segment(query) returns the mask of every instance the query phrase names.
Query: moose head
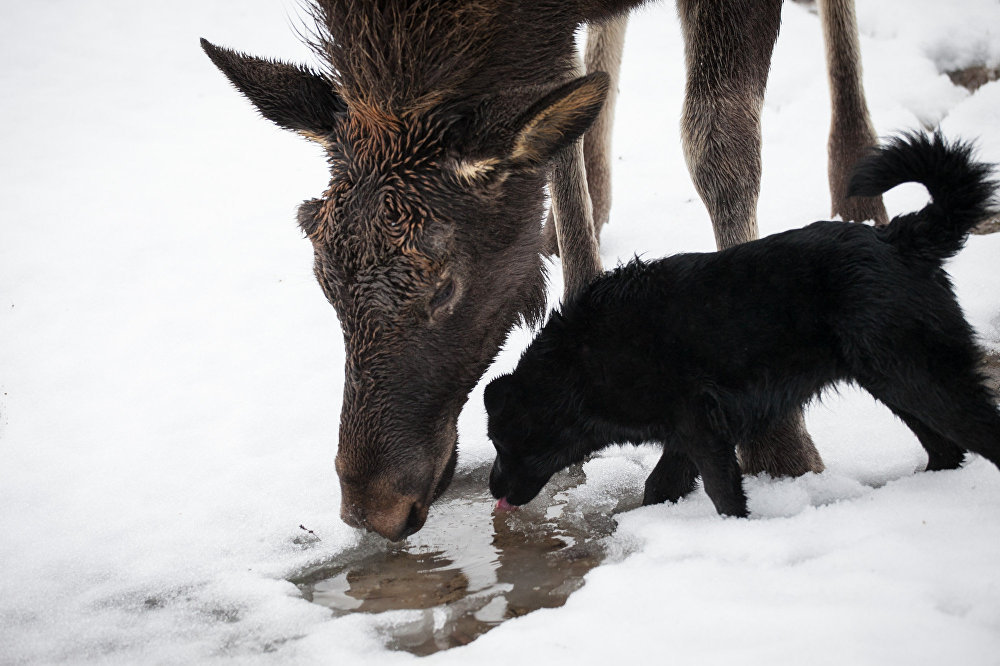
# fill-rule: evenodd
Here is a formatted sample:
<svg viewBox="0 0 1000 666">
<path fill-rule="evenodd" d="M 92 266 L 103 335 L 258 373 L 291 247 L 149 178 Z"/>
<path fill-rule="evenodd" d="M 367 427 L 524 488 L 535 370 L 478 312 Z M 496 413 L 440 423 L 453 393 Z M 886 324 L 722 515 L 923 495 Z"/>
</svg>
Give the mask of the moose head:
<svg viewBox="0 0 1000 666">
<path fill-rule="evenodd" d="M 465 401 L 516 323 L 537 321 L 546 306 L 541 231 L 547 171 L 554 157 L 580 138 L 598 114 L 607 91 L 607 77 L 601 72 L 574 79 L 564 75 L 561 85 L 515 85 L 489 88 L 475 72 L 450 76 L 427 74 L 462 68 L 420 53 L 422 76 L 414 74 L 412 45 L 398 45 L 405 16 L 334 14 L 336 3 L 325 3 L 320 19 L 326 27 L 320 48 L 332 65 L 329 73 L 246 55 L 201 41 L 210 59 L 267 119 L 324 147 L 330 167 L 330 184 L 322 195 L 299 206 L 298 223 L 314 248 L 316 278 L 340 320 L 347 355 L 336 467 L 342 490 L 341 517 L 348 523 L 398 541 L 423 526 L 430 505 L 450 483 L 457 457 L 457 419 Z M 371 44 L 397 44 L 377 55 Z M 441 48 L 442 57 L 454 57 L 454 45 Z M 469 64 L 485 62 L 466 53 Z M 492 78 L 502 80 L 502 66 Z"/>
</svg>

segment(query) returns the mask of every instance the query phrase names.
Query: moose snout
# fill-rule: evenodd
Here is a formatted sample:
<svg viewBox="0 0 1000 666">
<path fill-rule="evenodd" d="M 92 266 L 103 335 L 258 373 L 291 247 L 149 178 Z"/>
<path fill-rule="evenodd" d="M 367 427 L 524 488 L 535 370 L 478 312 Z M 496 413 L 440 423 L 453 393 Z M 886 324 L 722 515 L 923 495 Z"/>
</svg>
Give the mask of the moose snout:
<svg viewBox="0 0 1000 666">
<path fill-rule="evenodd" d="M 387 497 L 374 498 L 381 501 L 355 502 L 345 493 L 342 500 L 341 517 L 344 522 L 353 527 L 372 531 L 392 541 L 399 541 L 418 531 L 425 523 L 428 511 L 427 502 L 412 497 L 399 495 Z"/>
<path fill-rule="evenodd" d="M 371 460 L 355 454 L 355 450 L 342 442 L 335 463 L 340 482 L 341 496 L 341 519 L 350 526 L 371 531 L 393 541 L 399 541 L 420 530 L 426 522 L 429 508 L 449 484 L 455 469 L 457 457 L 455 441 L 452 437 L 452 445 L 445 456 L 407 456 L 404 466 L 399 460 L 378 458 Z"/>
</svg>

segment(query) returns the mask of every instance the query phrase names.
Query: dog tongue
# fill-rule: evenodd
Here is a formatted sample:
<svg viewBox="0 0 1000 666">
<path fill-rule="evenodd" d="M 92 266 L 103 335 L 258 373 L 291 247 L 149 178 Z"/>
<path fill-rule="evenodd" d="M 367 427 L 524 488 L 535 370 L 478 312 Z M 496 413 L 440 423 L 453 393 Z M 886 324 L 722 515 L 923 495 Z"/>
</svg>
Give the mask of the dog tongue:
<svg viewBox="0 0 1000 666">
<path fill-rule="evenodd" d="M 501 497 L 498 501 L 496 505 L 496 510 L 503 512 L 514 511 L 518 509 L 518 507 L 509 503 L 505 497 Z"/>
</svg>

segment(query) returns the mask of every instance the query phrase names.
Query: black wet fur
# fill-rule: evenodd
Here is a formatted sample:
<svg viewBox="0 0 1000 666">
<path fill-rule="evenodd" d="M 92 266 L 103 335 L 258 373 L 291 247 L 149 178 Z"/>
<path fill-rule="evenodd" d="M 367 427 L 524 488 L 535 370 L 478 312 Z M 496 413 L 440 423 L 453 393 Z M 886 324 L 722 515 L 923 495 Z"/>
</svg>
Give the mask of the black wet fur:
<svg viewBox="0 0 1000 666">
<path fill-rule="evenodd" d="M 942 263 L 959 251 L 972 227 L 990 214 L 995 188 L 988 165 L 973 161 L 969 144 L 945 142 L 941 135 L 906 134 L 893 139 L 859 164 L 851 183 L 852 193 L 872 197 L 902 182 L 922 182 L 933 198 L 923 210 L 896 217 L 885 228 L 840 222 L 820 222 L 714 253 L 684 254 L 646 263 L 637 259 L 602 276 L 550 318 L 511 374 L 495 379 L 485 391 L 490 436 L 499 452 L 490 476 L 490 492 L 516 506 L 530 501 L 554 473 L 611 443 L 661 442 L 665 453 L 646 482 L 645 504 L 677 500 L 694 489 L 698 475 L 719 513 L 744 517 L 748 512 L 734 446 L 758 435 L 837 381 L 853 381 L 889 407 L 916 435 L 928 454 L 927 470 L 956 469 L 970 450 L 1000 466 L 1000 415 L 981 371 L 982 353 L 958 303 Z"/>
</svg>

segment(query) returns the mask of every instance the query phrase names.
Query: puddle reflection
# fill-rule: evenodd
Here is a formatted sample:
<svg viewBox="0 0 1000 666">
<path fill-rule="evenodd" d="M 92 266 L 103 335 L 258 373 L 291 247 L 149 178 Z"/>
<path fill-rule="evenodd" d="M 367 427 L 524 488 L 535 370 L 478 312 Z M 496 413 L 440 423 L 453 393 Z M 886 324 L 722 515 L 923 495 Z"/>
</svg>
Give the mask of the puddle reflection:
<svg viewBox="0 0 1000 666">
<path fill-rule="evenodd" d="M 456 478 L 450 490 L 436 503 L 424 529 L 397 545 L 378 539 L 292 578 L 306 599 L 330 608 L 338 615 L 406 610 L 411 612 L 393 616 L 383 626 L 388 647 L 422 655 L 468 643 L 505 620 L 542 608 L 561 607 L 571 593 L 583 585 L 583 576 L 603 560 L 605 553 L 603 541 L 617 526 L 611 515 L 588 515 L 568 501 L 566 491 L 586 480 L 579 465 L 553 479 L 536 501 L 518 511 L 493 515 L 494 501 L 486 488 L 487 467 Z"/>
</svg>

